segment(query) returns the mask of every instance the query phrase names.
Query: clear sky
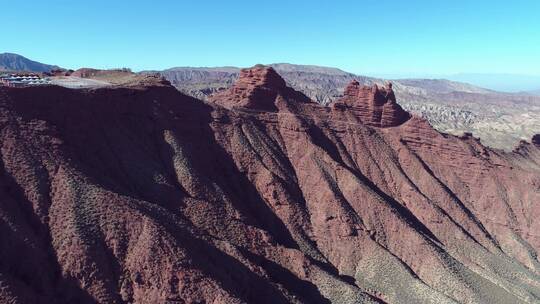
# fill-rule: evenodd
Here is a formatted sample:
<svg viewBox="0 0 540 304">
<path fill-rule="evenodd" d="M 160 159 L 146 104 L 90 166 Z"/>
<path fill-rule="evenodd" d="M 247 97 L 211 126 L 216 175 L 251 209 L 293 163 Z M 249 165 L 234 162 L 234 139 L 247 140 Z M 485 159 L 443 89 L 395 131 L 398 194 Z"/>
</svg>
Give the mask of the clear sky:
<svg viewBox="0 0 540 304">
<path fill-rule="evenodd" d="M 14 52 L 38 61 L 73 68 L 88 66 L 100 68 L 130 67 L 136 70 L 169 68 L 175 66 L 249 66 L 259 63 L 283 62 L 332 66 L 360 74 L 381 75 L 441 75 L 459 73 L 500 73 L 540 75 L 540 0 L 491 1 L 485 0 L 409 0 L 405 1 L 377 0 L 333 1 L 324 0 L 224 1 L 195 0 L 187 1 L 146 0 L 114 1 L 0 0 L 0 22 L 2 26 L 0 38 L 0 52 Z"/>
</svg>

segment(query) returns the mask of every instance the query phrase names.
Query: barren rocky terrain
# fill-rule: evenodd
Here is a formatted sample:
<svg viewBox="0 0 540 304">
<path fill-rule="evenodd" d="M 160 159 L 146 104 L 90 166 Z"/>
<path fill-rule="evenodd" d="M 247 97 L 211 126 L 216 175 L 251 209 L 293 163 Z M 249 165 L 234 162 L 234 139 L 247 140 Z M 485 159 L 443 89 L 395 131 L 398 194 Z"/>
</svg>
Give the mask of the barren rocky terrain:
<svg viewBox="0 0 540 304">
<path fill-rule="evenodd" d="M 81 68 L 66 75 L 49 77 L 52 84 L 68 88 L 76 89 L 87 88 L 101 88 L 119 86 L 129 86 L 133 84 L 139 84 L 145 81 L 146 78 L 151 78 L 156 75 L 146 73 L 142 74 L 134 73 L 128 69 L 121 69 L 101 70 L 89 68 Z"/>
<path fill-rule="evenodd" d="M 540 95 L 537 91 L 511 94 L 493 91 L 462 83 L 439 79 L 401 79 L 392 81 L 399 103 L 406 109 L 425 118 L 439 131 L 459 135 L 469 131 L 480 138 L 483 143 L 491 147 L 511 151 L 520 140 L 528 139 L 534 134 L 540 132 Z M 341 97 L 347 84 L 356 79 L 362 84 L 369 85 L 375 83 L 384 86 L 387 80 L 373 78 L 345 72 L 339 69 L 317 66 L 286 64 L 282 63 L 271 65 L 286 81 L 290 86 L 302 92 L 320 104 L 327 105 Z M 198 99 L 206 100 L 213 94 L 231 87 L 239 75 L 240 69 L 235 67 L 204 68 L 180 67 L 161 71 L 145 72 L 141 74 L 160 73 L 182 92 Z M 72 76 L 55 78 L 52 83 L 71 88 L 90 88 L 127 84 L 139 81 L 142 76 L 127 69 L 101 70 L 89 68 L 83 68 L 76 71 Z M 0 54 L 0 70 L 44 72 L 60 68 L 57 66 L 39 63 L 16 54 Z"/>
<path fill-rule="evenodd" d="M 410 80 L 393 80 L 395 92 L 399 102 L 405 109 L 425 117 L 434 127 L 443 132 L 459 135 L 465 132 L 471 132 L 489 146 L 509 151 L 513 149 L 520 140 L 529 138 L 534 134 L 540 132 L 540 97 L 529 94 L 513 94 L 497 92 L 480 88 L 467 84 L 440 79 L 412 79 Z M 289 85 L 322 104 L 327 105 L 341 96 L 347 84 L 354 79 L 366 85 L 377 83 L 384 86 L 385 80 L 356 75 L 333 68 L 284 64 L 273 64 L 274 69 L 286 80 Z M 239 69 L 231 67 L 219 68 L 193 68 L 186 67 L 171 69 L 159 72 L 182 92 L 200 99 L 206 99 L 212 94 L 230 87 L 238 77 Z"/>
<path fill-rule="evenodd" d="M 293 88 L 273 69 L 260 65 L 240 72 L 235 83 L 204 101 L 185 95 L 163 80 L 151 76 L 115 87 L 75 90 L 56 86 L 0 89 L 0 303 L 450 303 L 540 303 L 540 221 L 540 135 L 523 142 L 512 153 L 489 148 L 469 134 L 454 136 L 438 132 L 424 119 L 406 112 L 398 103 L 402 84 L 363 86 L 362 79 L 350 82 L 330 106 L 324 106 Z M 457 100 L 477 93 L 448 93 Z"/>
</svg>

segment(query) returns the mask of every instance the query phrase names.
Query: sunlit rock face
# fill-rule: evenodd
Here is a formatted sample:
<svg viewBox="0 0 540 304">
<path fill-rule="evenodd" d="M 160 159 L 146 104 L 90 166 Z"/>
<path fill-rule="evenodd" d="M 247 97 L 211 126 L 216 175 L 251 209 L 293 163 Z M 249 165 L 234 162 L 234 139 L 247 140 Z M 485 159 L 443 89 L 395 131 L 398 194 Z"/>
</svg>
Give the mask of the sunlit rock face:
<svg viewBox="0 0 540 304">
<path fill-rule="evenodd" d="M 392 88 L 392 84 L 390 82 L 386 88 L 380 88 L 376 85 L 370 86 L 362 86 L 358 81 L 353 81 L 346 87 L 343 97 L 332 104 L 333 108 L 345 111 L 354 112 L 364 124 L 379 127 L 392 127 L 400 125 L 410 118 L 410 114 L 404 110 L 396 101 L 396 98 Z"/>
<path fill-rule="evenodd" d="M 264 110 L 276 110 L 276 102 L 279 95 L 288 95 L 293 90 L 286 86 L 285 82 L 277 72 L 273 68 L 261 65 L 251 68 L 241 70 L 238 79 L 232 87 L 210 97 L 210 101 L 228 108 L 237 107 Z"/>
</svg>

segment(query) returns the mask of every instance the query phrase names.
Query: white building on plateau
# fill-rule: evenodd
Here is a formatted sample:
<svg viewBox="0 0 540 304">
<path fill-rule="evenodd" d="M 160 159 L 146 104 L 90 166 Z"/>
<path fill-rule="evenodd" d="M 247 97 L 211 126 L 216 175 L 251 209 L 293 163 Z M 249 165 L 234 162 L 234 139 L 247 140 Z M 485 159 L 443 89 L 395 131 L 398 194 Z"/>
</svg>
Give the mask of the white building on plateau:
<svg viewBox="0 0 540 304">
<path fill-rule="evenodd" d="M 50 80 L 46 78 L 42 78 L 39 74 L 5 74 L 0 76 L 0 84 L 11 87 L 21 87 L 32 86 L 47 85 L 51 84 Z"/>
</svg>

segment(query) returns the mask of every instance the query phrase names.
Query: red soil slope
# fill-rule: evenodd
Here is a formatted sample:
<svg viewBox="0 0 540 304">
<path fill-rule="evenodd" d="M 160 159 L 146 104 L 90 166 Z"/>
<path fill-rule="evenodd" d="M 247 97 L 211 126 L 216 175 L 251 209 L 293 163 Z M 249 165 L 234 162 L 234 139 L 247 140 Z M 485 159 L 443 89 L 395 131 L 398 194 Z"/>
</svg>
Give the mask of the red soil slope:
<svg viewBox="0 0 540 304">
<path fill-rule="evenodd" d="M 287 86 L 274 71 L 263 66 L 244 71 L 236 86 L 215 96 L 210 104 L 185 96 L 165 83 L 82 91 L 56 87 L 0 88 L 0 303 L 538 303 L 540 299 L 540 221 L 540 149 L 537 144 L 523 143 L 511 154 L 485 148 L 473 136 L 456 137 L 438 133 L 427 122 L 407 114 L 397 106 L 389 89 L 361 88 L 354 82 L 342 102 L 333 108 L 322 107 Z"/>
</svg>

